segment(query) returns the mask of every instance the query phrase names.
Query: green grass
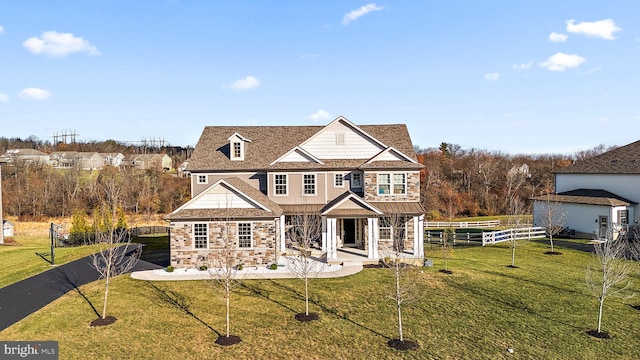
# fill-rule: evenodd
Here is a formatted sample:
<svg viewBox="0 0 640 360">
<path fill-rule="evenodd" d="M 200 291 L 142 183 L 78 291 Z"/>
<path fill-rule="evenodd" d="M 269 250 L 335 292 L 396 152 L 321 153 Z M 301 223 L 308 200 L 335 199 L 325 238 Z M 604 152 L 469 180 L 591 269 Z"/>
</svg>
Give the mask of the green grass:
<svg viewBox="0 0 640 360">
<path fill-rule="evenodd" d="M 49 262 L 51 259 L 50 254 L 51 250 L 49 237 L 45 236 L 14 236 L 14 243 L 0 246 L 0 264 L 1 268 L 0 275 L 0 288 L 50 269 L 52 267 Z M 55 264 L 60 265 L 80 258 L 96 252 L 98 247 L 92 246 L 84 246 L 80 247 L 55 248 Z M 38 255 L 42 254 L 45 258 Z"/>
<path fill-rule="evenodd" d="M 404 306 L 404 335 L 421 343 L 419 351 L 399 352 L 387 347 L 386 342 L 397 335 L 395 309 L 387 294 L 394 281 L 388 269 L 367 269 L 351 277 L 335 279 L 316 279 L 311 282 L 312 310 L 321 314 L 320 322 L 298 323 L 293 316 L 304 309 L 300 280 L 246 280 L 232 295 L 232 333 L 242 338 L 242 343 L 229 347 L 214 345 L 218 333 L 224 332 L 224 305 L 220 293 L 208 281 L 144 282 L 121 276 L 112 282 L 108 313 L 119 319 L 113 325 L 92 329 L 88 324 L 97 317 L 91 306 L 101 307 L 101 281 L 81 287 L 82 294 L 72 292 L 0 333 L 2 340 L 58 340 L 60 347 L 60 359 L 165 359 L 169 358 L 192 359 L 212 358 L 221 359 L 352 359 L 356 358 L 469 359 L 636 359 L 640 345 L 640 312 L 629 305 L 640 305 L 640 300 L 627 302 L 612 298 L 605 303 L 603 328 L 615 337 L 607 341 L 595 340 L 584 332 L 596 326 L 597 304 L 584 285 L 585 269 L 592 255 L 557 246 L 562 255 L 555 256 L 543 255 L 549 245 L 534 241 L 521 243 L 517 248 L 515 269 L 505 267 L 511 262 L 509 245 L 455 247 L 448 266 L 453 275 L 438 273 L 444 267 L 439 246 L 426 246 L 427 256 L 436 262 L 433 268 L 414 269 L 411 273 L 415 298 Z M 640 290 L 638 274 L 634 274 L 634 292 Z M 508 347 L 515 349 L 513 355 L 506 352 Z"/>
</svg>

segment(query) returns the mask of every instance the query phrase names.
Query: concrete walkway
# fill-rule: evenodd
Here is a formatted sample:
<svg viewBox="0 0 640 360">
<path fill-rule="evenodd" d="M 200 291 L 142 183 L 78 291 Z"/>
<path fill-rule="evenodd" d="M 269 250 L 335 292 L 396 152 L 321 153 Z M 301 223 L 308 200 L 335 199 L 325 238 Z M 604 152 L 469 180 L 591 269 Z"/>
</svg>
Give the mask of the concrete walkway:
<svg viewBox="0 0 640 360">
<path fill-rule="evenodd" d="M 206 271 L 195 271 L 192 269 L 177 269 L 173 272 L 169 273 L 163 270 L 154 270 L 136 271 L 131 273 L 131 277 L 138 280 L 155 281 L 169 281 L 192 280 L 208 280 L 215 276 Z M 286 279 L 297 278 L 296 274 L 285 270 L 266 270 L 249 267 L 236 272 L 236 276 L 240 279 Z M 335 278 L 349 276 L 360 272 L 363 268 L 362 263 L 352 262 L 354 263 L 346 263 L 342 266 L 325 264 L 322 270 L 321 269 L 315 277 L 315 272 L 311 272 L 314 278 Z"/>
</svg>

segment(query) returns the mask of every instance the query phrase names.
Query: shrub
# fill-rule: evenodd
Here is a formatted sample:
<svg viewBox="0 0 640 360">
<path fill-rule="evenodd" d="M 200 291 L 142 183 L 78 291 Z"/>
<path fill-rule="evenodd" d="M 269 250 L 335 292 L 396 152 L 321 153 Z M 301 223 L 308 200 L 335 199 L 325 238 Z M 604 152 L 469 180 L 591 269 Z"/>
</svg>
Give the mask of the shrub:
<svg viewBox="0 0 640 360">
<path fill-rule="evenodd" d="M 237 270 L 243 270 L 243 266 L 244 265 L 241 264 L 237 265 Z"/>
<path fill-rule="evenodd" d="M 274 263 L 270 265 L 269 268 L 271 270 L 276 270 L 278 267 L 279 266 L 275 263 Z"/>
<path fill-rule="evenodd" d="M 166 269 L 167 272 L 173 272 L 175 268 L 174 267 L 170 265 L 171 266 L 167 266 Z"/>
<path fill-rule="evenodd" d="M 205 271 L 207 270 L 207 266 L 205 265 L 201 265 L 199 268 L 200 271 Z"/>
</svg>

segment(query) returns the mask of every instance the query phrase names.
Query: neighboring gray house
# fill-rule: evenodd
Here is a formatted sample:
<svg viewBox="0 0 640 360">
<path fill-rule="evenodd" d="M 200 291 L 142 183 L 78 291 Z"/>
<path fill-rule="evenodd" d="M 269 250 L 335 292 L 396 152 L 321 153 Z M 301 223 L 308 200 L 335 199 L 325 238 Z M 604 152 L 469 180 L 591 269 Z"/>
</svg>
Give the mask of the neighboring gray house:
<svg viewBox="0 0 640 360">
<path fill-rule="evenodd" d="M 614 149 L 600 155 L 580 161 L 560 170 L 555 173 L 555 184 L 556 194 L 551 195 L 550 200 L 561 204 L 561 209 L 566 215 L 567 220 L 565 226 L 583 236 L 588 236 L 594 238 L 604 238 L 611 230 L 614 236 L 621 230 L 629 225 L 638 224 L 640 213 L 639 203 L 640 197 L 640 140 L 633 143 Z M 534 215 L 537 209 L 546 200 L 547 195 L 534 197 Z M 540 220 L 534 218 L 534 222 L 539 224 Z"/>
<path fill-rule="evenodd" d="M 20 162 L 31 163 L 48 164 L 50 159 L 50 155 L 46 153 L 33 149 L 8 149 L 4 154 L 0 156 L 0 163 L 11 163 Z"/>
<path fill-rule="evenodd" d="M 222 225 L 229 223 L 235 245 L 234 256 L 248 266 L 274 263 L 287 247 L 287 229 L 293 216 L 307 213 L 317 216 L 322 223 L 322 234 L 318 244 L 328 262 L 340 262 L 346 251 L 359 253 L 366 260 L 376 261 L 392 246 L 393 232 L 399 228 L 390 226 L 389 219 L 396 216 L 402 220 L 400 238 L 404 239 L 402 246 L 406 257 L 422 260 L 424 256 L 423 241 L 424 209 L 420 202 L 420 171 L 423 167 L 417 160 L 406 125 L 355 125 L 342 116 L 325 126 L 206 126 L 185 169 L 190 172 L 192 199 L 167 216 L 171 231 L 171 265 L 182 268 L 200 266 L 216 259 L 223 242 Z"/>
</svg>

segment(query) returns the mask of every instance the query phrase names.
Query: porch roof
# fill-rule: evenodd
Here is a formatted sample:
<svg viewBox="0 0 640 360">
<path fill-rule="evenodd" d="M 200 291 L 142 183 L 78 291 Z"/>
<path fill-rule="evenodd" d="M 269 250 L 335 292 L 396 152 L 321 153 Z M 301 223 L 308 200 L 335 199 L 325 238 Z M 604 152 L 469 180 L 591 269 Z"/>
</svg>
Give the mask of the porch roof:
<svg viewBox="0 0 640 360">
<path fill-rule="evenodd" d="M 425 209 L 420 202 L 369 202 L 374 206 L 382 211 L 386 214 L 412 214 L 416 215 L 425 213 Z"/>
</svg>

